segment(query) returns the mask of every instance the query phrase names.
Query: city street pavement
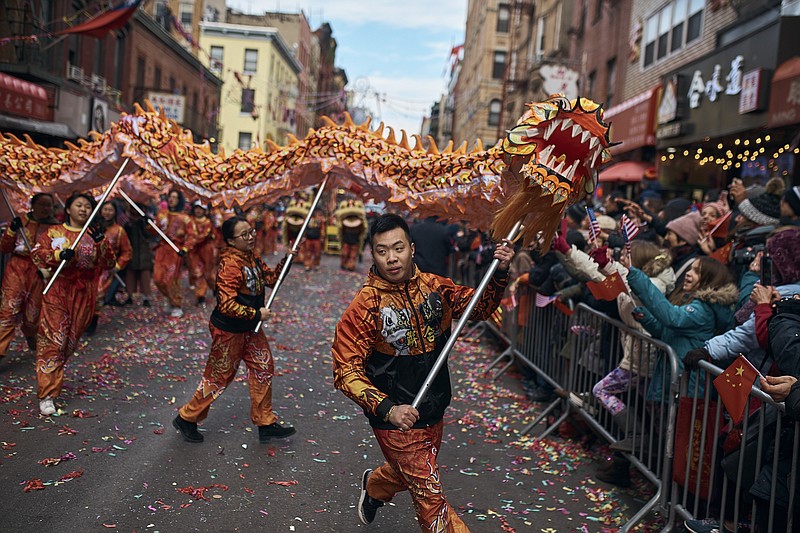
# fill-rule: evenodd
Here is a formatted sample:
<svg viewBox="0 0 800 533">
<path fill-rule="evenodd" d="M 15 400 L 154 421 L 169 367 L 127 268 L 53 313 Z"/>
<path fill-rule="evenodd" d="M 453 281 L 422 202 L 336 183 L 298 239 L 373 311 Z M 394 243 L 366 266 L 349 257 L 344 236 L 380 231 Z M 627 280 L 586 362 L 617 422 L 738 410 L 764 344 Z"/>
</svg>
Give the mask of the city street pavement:
<svg viewBox="0 0 800 533">
<path fill-rule="evenodd" d="M 249 419 L 249 399 L 243 373 L 214 404 L 202 427 L 205 443 L 186 444 L 170 425 L 178 407 L 188 400 L 202 375 L 210 339 L 207 326 L 213 304 L 198 308 L 186 289 L 186 317 L 167 319 L 161 298 L 154 299 L 154 307 L 104 308 L 97 334 L 84 342 L 67 365 L 64 392 L 58 402 L 59 416 L 39 416 L 32 356 L 17 339 L 0 367 L 0 532 L 87 532 L 112 530 L 162 533 L 199 531 L 334 532 L 370 531 L 400 533 L 419 532 L 409 496 L 405 493 L 380 510 L 370 527 L 359 524 L 356 511 L 361 472 L 382 463 L 381 453 L 360 409 L 332 386 L 330 347 L 336 322 L 364 280 L 366 261 L 356 273 L 340 271 L 337 257 L 324 257 L 321 271 L 309 273 L 296 264 L 277 298 L 267 332 L 275 358 L 274 405 L 281 420 L 297 426 L 296 436 L 262 446 Z M 588 451 L 580 441 L 549 439 L 538 441 L 518 434 L 532 419 L 517 373 L 509 372 L 495 382 L 483 372 L 499 349 L 489 338 L 460 341 L 450 359 L 455 398 L 448 413 L 440 458 L 442 478 L 447 498 L 473 532 L 522 532 L 613 531 L 641 506 L 641 498 L 653 490 L 637 476 L 632 490 L 617 489 L 592 479 L 596 466 L 609 451 L 598 444 Z"/>
</svg>

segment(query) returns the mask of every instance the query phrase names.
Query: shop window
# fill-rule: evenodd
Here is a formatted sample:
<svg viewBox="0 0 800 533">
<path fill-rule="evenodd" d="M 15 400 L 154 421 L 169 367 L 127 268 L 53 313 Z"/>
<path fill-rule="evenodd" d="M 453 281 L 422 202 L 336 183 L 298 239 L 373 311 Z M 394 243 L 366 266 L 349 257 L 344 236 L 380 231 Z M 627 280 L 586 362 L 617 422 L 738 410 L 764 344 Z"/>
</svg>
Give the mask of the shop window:
<svg viewBox="0 0 800 533">
<path fill-rule="evenodd" d="M 252 147 L 252 134 L 249 132 L 239 132 L 238 148 L 242 150 L 250 150 Z"/>
<path fill-rule="evenodd" d="M 213 73 L 218 75 L 222 73 L 223 69 L 224 52 L 224 48 L 221 46 L 210 46 L 210 71 Z"/>
<path fill-rule="evenodd" d="M 497 20 L 496 33 L 505 33 L 509 31 L 510 25 L 510 7 L 506 4 L 499 4 L 497 12 Z"/>
<path fill-rule="evenodd" d="M 644 52 L 642 56 L 642 67 L 646 68 L 684 49 L 701 36 L 704 0 L 673 0 L 671 2 L 650 16 L 646 18 L 643 38 Z"/>
<path fill-rule="evenodd" d="M 252 113 L 254 108 L 254 98 L 255 90 L 253 89 L 243 88 L 241 95 L 241 105 L 240 109 L 241 113 Z"/>
<path fill-rule="evenodd" d="M 492 126 L 495 127 L 499 125 L 501 109 L 501 102 L 497 99 L 493 99 L 489 105 L 489 109 L 488 126 Z"/>
<path fill-rule="evenodd" d="M 244 74 L 255 74 L 257 69 L 258 51 L 254 49 L 245 49 L 244 62 L 244 69 L 243 67 Z"/>
<path fill-rule="evenodd" d="M 506 59 L 507 53 L 504 51 L 494 51 L 494 59 L 492 73 L 492 79 L 503 79 L 505 73 L 506 63 Z"/>
</svg>

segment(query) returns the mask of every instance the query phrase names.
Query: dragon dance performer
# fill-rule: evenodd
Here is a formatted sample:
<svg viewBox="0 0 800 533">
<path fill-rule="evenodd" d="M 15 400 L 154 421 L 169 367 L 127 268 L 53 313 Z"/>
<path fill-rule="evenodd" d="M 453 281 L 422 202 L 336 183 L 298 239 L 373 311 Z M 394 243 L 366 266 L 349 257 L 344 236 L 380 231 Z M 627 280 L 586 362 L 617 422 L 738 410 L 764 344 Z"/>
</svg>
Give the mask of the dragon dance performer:
<svg viewBox="0 0 800 533">
<path fill-rule="evenodd" d="M 263 214 L 264 238 L 264 255 L 277 255 L 277 242 L 280 231 L 277 217 L 273 207 L 267 207 Z"/>
<path fill-rule="evenodd" d="M 251 401 L 250 418 L 258 428 L 260 442 L 265 443 L 271 438 L 284 438 L 294 434 L 296 430 L 291 426 L 279 424 L 272 408 L 272 380 L 274 373 L 274 362 L 269 344 L 263 331 L 254 332 L 257 323 L 269 318 L 269 311 L 264 305 L 265 286 L 274 286 L 287 258 L 282 259 L 275 269 L 270 269 L 254 252 L 256 231 L 244 217 L 232 217 L 222 224 L 222 236 L 227 245 L 222 251 L 216 281 L 216 293 L 217 305 L 211 315 L 209 326 L 212 342 L 208 359 L 201 381 L 189 402 L 180 408 L 173 425 L 187 442 L 203 442 L 203 437 L 197 429 L 197 422 L 206 419 L 211 405 L 234 379 L 241 361 L 245 362 Z"/>
<path fill-rule="evenodd" d="M 188 250 L 194 246 L 194 230 L 192 218 L 184 212 L 185 199 L 180 191 L 174 189 L 169 192 L 167 199 L 168 210 L 162 210 L 156 216 L 156 222 L 161 230 L 165 233 L 180 250 L 177 254 L 166 242 L 160 242 L 155 252 L 153 279 L 155 285 L 162 294 L 167 297 L 170 307 L 170 316 L 175 319 L 183 316 L 182 304 L 183 298 L 179 282 L 184 258 Z"/>
<path fill-rule="evenodd" d="M 317 212 L 312 215 L 304 235 L 303 250 L 303 258 L 306 271 L 315 270 L 319 270 L 322 252 L 322 235 L 325 230 L 325 218 L 322 213 Z"/>
<path fill-rule="evenodd" d="M 340 269 L 354 271 L 358 255 L 361 251 L 368 228 L 364 203 L 358 200 L 350 199 L 340 203 L 335 215 L 339 232 L 340 252 Z"/>
<path fill-rule="evenodd" d="M 34 246 L 40 235 L 47 227 L 58 223 L 53 214 L 54 203 L 51 195 L 47 193 L 38 193 L 31 198 L 31 211 L 21 218 L 15 217 L 0 240 L 0 252 L 11 254 L 4 273 L 0 295 L 0 359 L 4 356 L 13 337 L 17 325 L 22 324 L 21 328 L 30 350 L 36 351 L 36 335 L 38 330 L 42 296 L 44 285 L 44 276 L 34 265 L 21 233 L 24 232 L 30 246 Z"/>
<path fill-rule="evenodd" d="M 440 370 L 418 411 L 411 404 L 449 337 L 451 321 L 464 313 L 475 289 L 456 285 L 450 279 L 419 271 L 413 263 L 414 248 L 408 226 L 402 218 L 393 214 L 385 214 L 376 219 L 369 232 L 374 264 L 363 287 L 351 303 L 337 325 L 332 349 L 334 385 L 364 410 L 386 460 L 384 464 L 375 470 L 367 469 L 362 475 L 360 500 L 358 510 L 361 523 L 368 524 L 373 521 L 377 510 L 401 491 L 410 490 L 418 522 L 423 532 L 468 532 L 467 527 L 445 500 L 437 462 L 442 439 L 443 415 L 451 399 L 450 377 L 446 365 Z M 500 261 L 499 267 L 472 313 L 476 320 L 486 320 L 499 305 L 508 277 L 507 271 L 514 254 L 512 243 L 503 241 L 495 250 L 494 257 Z"/>
<path fill-rule="evenodd" d="M 118 212 L 117 207 L 113 202 L 106 202 L 101 207 L 98 227 L 105 235 L 107 245 L 113 249 L 117 260 L 112 270 L 102 270 L 99 275 L 97 300 L 95 306 L 95 313 L 86 331 L 91 336 L 96 330 L 102 306 L 111 285 L 114 274 L 124 270 L 130 262 L 132 257 L 132 247 L 128 236 L 124 228 L 117 223 Z"/>
<path fill-rule="evenodd" d="M 194 239 L 195 245 L 187 257 L 189 265 L 189 283 L 195 287 L 194 292 L 198 305 L 204 304 L 208 288 L 214 291 L 215 285 L 217 257 L 217 242 L 216 237 L 217 231 L 208 215 L 208 211 L 205 205 L 197 199 L 192 205 L 192 210 L 194 226 Z"/>
<path fill-rule="evenodd" d="M 36 355 L 36 367 L 40 413 L 47 416 L 55 413 L 54 399 L 58 397 L 62 389 L 65 362 L 72 355 L 81 336 L 91 321 L 96 299 L 99 271 L 113 268 L 116 263 L 113 247 L 109 245 L 102 231 L 95 227 L 90 227 L 87 232 L 89 238 L 83 237 L 74 250 L 70 249 L 89 217 L 96 204 L 94 198 L 83 192 L 71 196 L 65 203 L 65 213 L 68 221 L 63 224 L 50 226 L 40 237 L 32 252 L 33 263 L 39 268 L 56 268 L 61 261 L 66 261 L 66 265 L 43 297 Z"/>
</svg>

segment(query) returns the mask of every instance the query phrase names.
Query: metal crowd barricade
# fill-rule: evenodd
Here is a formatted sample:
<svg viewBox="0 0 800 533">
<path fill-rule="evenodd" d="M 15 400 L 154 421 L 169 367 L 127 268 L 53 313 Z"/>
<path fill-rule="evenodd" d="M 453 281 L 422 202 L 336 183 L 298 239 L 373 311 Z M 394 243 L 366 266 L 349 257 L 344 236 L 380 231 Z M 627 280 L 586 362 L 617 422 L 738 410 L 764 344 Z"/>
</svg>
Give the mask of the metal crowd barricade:
<svg viewBox="0 0 800 533">
<path fill-rule="evenodd" d="M 740 427 L 731 427 L 730 421 L 722 414 L 722 402 L 718 399 L 711 379 L 725 371 L 709 363 L 701 360 L 701 376 L 705 378 L 704 391 L 698 395 L 701 378 L 689 394 L 696 396 L 691 403 L 689 431 L 686 448 L 676 450 L 676 455 L 685 454 L 686 462 L 681 484 L 677 482 L 672 483 L 670 524 L 679 520 L 711 518 L 722 524 L 727 521 L 727 528 L 734 532 L 744 531 L 743 523 L 760 524 L 759 531 L 800 531 L 797 518 L 800 513 L 798 498 L 798 481 L 800 446 L 800 423 L 785 416 L 784 405 L 776 403 L 755 385 L 751 388 L 748 407 Z M 750 491 L 755 486 L 761 491 L 760 506 Z M 763 499 L 765 487 L 769 487 L 768 497 Z M 740 435 L 739 445 L 732 436 Z"/>
<path fill-rule="evenodd" d="M 570 361 L 566 415 L 571 411 L 577 413 L 594 431 L 613 443 L 626 436 L 632 440 L 631 449 L 625 456 L 636 469 L 656 487 L 655 493 L 645 504 L 619 531 L 627 532 L 658 507 L 666 514 L 669 510 L 668 491 L 672 464 L 675 420 L 677 416 L 677 393 L 680 378 L 678 360 L 670 346 L 580 303 L 573 316 L 569 328 L 570 341 L 572 345 Z M 599 400 L 604 395 L 598 383 L 621 363 L 627 352 L 631 372 L 627 390 L 613 394 L 624 403 L 625 433 L 617 426 L 611 413 Z M 664 531 L 672 530 L 669 524 Z"/>
</svg>

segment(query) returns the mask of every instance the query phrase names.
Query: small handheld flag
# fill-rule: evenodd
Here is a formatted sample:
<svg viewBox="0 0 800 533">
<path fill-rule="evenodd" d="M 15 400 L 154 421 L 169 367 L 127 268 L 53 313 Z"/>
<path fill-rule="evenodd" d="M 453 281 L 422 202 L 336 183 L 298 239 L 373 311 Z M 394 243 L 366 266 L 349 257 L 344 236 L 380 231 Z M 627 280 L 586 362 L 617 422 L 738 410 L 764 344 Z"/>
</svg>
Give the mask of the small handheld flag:
<svg viewBox="0 0 800 533">
<path fill-rule="evenodd" d="M 752 386 L 759 373 L 755 368 L 744 356 L 740 355 L 724 372 L 715 378 L 713 382 L 727 411 L 730 415 L 733 422 L 737 424 L 742 420 Z"/>
<path fill-rule="evenodd" d="M 586 208 L 587 214 L 590 220 L 590 242 L 597 242 L 601 229 L 597 220 L 593 209 L 587 206 Z"/>
</svg>

